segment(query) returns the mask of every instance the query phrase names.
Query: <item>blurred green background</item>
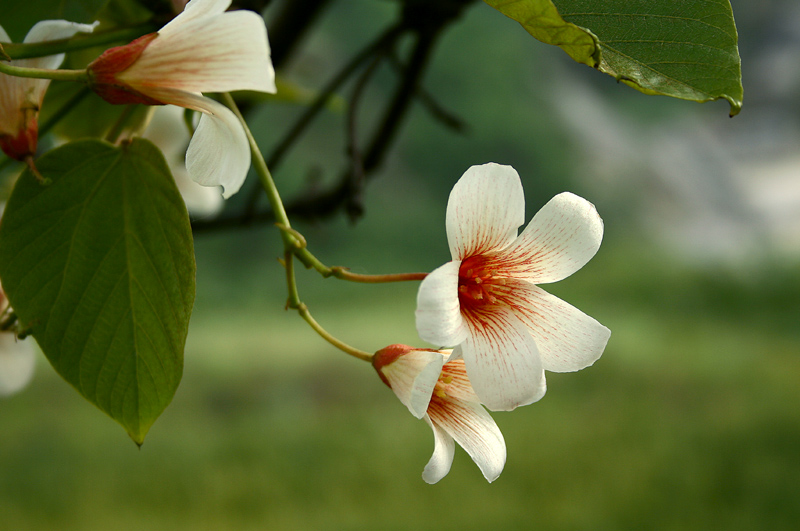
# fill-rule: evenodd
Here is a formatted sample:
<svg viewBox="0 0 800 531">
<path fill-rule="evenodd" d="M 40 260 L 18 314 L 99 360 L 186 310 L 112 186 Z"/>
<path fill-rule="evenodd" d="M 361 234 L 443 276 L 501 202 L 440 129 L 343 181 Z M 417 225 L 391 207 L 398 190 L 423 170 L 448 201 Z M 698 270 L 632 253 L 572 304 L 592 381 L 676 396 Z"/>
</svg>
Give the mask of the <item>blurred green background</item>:
<svg viewBox="0 0 800 531">
<path fill-rule="evenodd" d="M 548 374 L 548 394 L 536 405 L 493 415 L 507 440 L 508 460 L 502 476 L 490 486 L 460 448 L 449 476 L 433 487 L 419 477 L 433 447 L 430 428 L 410 415 L 365 363 L 350 359 L 322 342 L 295 313 L 285 312 L 279 236 L 271 227 L 197 236 L 198 294 L 187 345 L 185 376 L 175 398 L 139 450 L 116 424 L 78 396 L 41 359 L 33 382 L 24 392 L 0 401 L 0 530 L 335 529 L 339 530 L 560 529 L 790 530 L 800 522 L 800 224 L 797 93 L 800 89 L 800 10 L 790 1 L 751 5 L 737 0 L 733 5 L 740 31 L 746 102 L 741 115 L 729 120 L 725 103 L 698 104 L 644 96 L 569 60 L 561 51 L 535 42 L 519 26 L 481 3 L 447 33 L 435 55 L 424 87 L 469 124 L 468 135 L 453 135 L 416 106 L 386 164 L 367 192 L 365 217 L 354 226 L 343 220 L 299 225 L 315 254 L 329 265 L 345 265 L 364 273 L 428 271 L 449 260 L 443 218 L 449 189 L 468 166 L 492 161 L 514 165 L 524 179 L 529 219 L 553 194 L 569 189 L 595 203 L 606 224 L 605 240 L 597 256 L 575 276 L 546 288 L 607 325 L 613 332 L 605 354 L 593 367 L 575 374 Z M 343 340 L 370 352 L 397 341 L 422 346 L 414 331 L 415 284 L 364 286 L 299 272 L 300 293 L 321 325 Z M 316 87 L 395 15 L 393 3 L 349 0 L 335 3 L 285 76 L 298 84 Z M 290 198 L 310 177 L 334 180 L 345 161 L 341 115 L 328 113 L 274 176 Z M 301 108 L 277 103 L 261 110 L 253 125 L 268 151 Z M 392 85 L 393 73 L 380 71 L 361 110 L 366 130 Z"/>
</svg>

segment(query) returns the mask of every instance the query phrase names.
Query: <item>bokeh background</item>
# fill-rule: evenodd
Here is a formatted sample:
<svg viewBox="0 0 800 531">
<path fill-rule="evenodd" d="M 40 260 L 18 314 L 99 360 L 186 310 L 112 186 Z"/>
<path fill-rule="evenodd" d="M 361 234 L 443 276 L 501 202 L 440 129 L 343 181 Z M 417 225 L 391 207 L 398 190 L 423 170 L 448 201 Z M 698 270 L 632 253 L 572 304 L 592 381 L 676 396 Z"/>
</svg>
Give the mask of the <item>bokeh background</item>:
<svg viewBox="0 0 800 531">
<path fill-rule="evenodd" d="M 266 226 L 197 235 L 198 293 L 185 355 L 185 376 L 175 398 L 139 450 L 118 427 L 58 378 L 41 355 L 34 380 L 25 392 L 0 400 L 0 530 L 245 530 L 254 529 L 419 530 L 482 529 L 601 530 L 652 529 L 791 530 L 800 522 L 800 112 L 800 10 L 794 0 L 734 1 L 744 73 L 745 103 L 742 114 L 730 120 L 726 102 L 702 104 L 645 96 L 569 59 L 563 52 L 535 41 L 513 22 L 479 2 L 447 33 L 435 53 L 424 87 L 469 126 L 466 135 L 450 133 L 419 106 L 413 108 L 385 165 L 366 192 L 366 214 L 355 226 L 342 219 L 298 224 L 316 255 L 329 265 L 344 265 L 363 273 L 429 271 L 449 260 L 443 219 L 449 190 L 468 166 L 492 161 L 513 165 L 524 179 L 528 219 L 554 194 L 568 189 L 594 202 L 605 221 L 605 240 L 597 256 L 575 276 L 546 288 L 607 325 L 613 332 L 604 356 L 591 368 L 572 374 L 548 374 L 548 394 L 538 404 L 494 416 L 506 439 L 509 458 L 502 476 L 491 486 L 460 448 L 449 476 L 433 487 L 419 477 L 434 445 L 429 427 L 411 416 L 368 366 L 327 346 L 292 312 L 286 312 L 278 232 Z M 365 286 L 300 272 L 299 291 L 317 319 L 333 334 L 365 351 L 400 342 L 423 346 L 414 330 L 415 284 Z M 395 17 L 396 4 L 366 0 L 335 1 L 283 76 L 295 85 L 316 89 L 355 51 Z M 334 109 L 324 115 L 274 175 L 289 198 L 313 179 L 334 180 L 345 163 L 343 115 Z M 280 102 L 264 107 L 252 121 L 260 142 L 268 150 L 303 108 Z M 360 112 L 365 132 L 393 85 L 393 71 L 379 70 Z"/>
</svg>

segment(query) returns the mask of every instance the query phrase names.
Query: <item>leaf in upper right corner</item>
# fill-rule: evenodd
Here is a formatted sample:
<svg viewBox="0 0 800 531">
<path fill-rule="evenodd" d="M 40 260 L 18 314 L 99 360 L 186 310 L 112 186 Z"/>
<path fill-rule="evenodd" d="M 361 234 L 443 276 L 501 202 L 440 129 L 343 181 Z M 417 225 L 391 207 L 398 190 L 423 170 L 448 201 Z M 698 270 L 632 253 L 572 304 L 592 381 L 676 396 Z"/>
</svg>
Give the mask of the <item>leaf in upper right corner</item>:
<svg viewBox="0 0 800 531">
<path fill-rule="evenodd" d="M 576 61 L 592 66 L 647 94 L 660 95 L 701 102 L 724 99 L 730 103 L 732 116 L 740 111 L 742 103 L 741 61 L 738 51 L 738 36 L 729 0 L 484 0 L 490 5 L 518 22 L 532 35 L 543 42 L 561 47 Z"/>
</svg>

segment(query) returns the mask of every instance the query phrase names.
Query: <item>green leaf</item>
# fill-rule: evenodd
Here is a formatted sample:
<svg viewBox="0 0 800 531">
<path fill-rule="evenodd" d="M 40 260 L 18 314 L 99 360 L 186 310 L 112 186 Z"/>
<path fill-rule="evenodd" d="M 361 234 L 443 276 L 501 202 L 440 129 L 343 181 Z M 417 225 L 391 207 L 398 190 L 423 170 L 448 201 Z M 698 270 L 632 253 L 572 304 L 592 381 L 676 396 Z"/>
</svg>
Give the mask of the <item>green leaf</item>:
<svg viewBox="0 0 800 531">
<path fill-rule="evenodd" d="M 575 60 L 593 67 L 647 94 L 662 95 L 701 102 L 725 98 L 731 106 L 731 116 L 741 110 L 743 92 L 737 32 L 729 0 L 484 0 L 490 5 L 521 24 L 530 34 L 543 42 L 561 47 Z"/>
<path fill-rule="evenodd" d="M 191 230 L 186 209 L 161 153 L 149 142 L 138 139 L 119 147 L 95 140 L 80 141 L 57 148 L 36 161 L 39 171 L 50 183 L 41 185 L 28 170 L 17 181 L 0 224 L 0 278 L 21 325 L 33 335 L 56 371 L 90 401 L 122 425 L 137 444 L 141 444 L 150 427 L 172 399 L 181 378 L 185 340 L 194 297 L 195 269 Z"/>
</svg>

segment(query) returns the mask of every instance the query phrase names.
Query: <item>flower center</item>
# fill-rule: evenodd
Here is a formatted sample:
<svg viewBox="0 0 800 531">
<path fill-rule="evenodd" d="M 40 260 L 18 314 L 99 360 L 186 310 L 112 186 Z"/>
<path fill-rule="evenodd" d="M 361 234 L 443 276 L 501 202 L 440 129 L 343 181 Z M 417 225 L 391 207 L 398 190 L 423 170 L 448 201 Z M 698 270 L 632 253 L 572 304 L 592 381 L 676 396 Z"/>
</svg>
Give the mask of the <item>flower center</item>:
<svg viewBox="0 0 800 531">
<path fill-rule="evenodd" d="M 440 398 L 444 399 L 448 397 L 447 393 L 449 385 L 453 380 L 452 376 L 447 375 L 443 372 L 440 376 L 438 380 L 435 385 L 434 391 L 434 395 Z"/>
<path fill-rule="evenodd" d="M 496 286 L 505 284 L 505 279 L 497 277 L 487 266 L 486 259 L 481 256 L 472 256 L 461 263 L 458 275 L 458 291 L 459 301 L 462 307 L 475 307 L 497 303 L 497 298 L 494 292 Z"/>
</svg>

